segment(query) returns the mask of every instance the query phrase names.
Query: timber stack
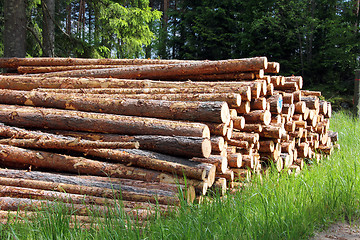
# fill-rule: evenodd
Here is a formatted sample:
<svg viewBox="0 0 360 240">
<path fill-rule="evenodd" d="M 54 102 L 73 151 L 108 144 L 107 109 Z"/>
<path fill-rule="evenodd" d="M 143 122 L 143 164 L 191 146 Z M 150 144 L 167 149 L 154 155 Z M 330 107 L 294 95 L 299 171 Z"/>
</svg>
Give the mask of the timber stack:
<svg viewBox="0 0 360 240">
<path fill-rule="evenodd" d="M 134 207 L 143 220 L 151 213 L 150 203 L 159 203 L 165 210 L 169 204 L 178 204 L 181 198 L 191 202 L 208 193 L 209 189 L 218 190 L 223 194 L 229 189 L 236 189 L 251 178 L 251 174 L 263 174 L 273 165 L 277 171 L 297 175 L 307 161 L 318 161 L 333 151 L 338 134 L 329 130 L 332 104 L 320 99 L 321 92 L 302 90 L 303 80 L 301 76 L 278 76 L 280 64 L 276 62 L 268 62 L 266 57 L 251 58 L 213 61 L 196 61 L 133 59 L 20 58 L 0 59 L 0 68 L 11 69 L 17 73 L 0 75 L 0 156 L 3 168 L 0 172 L 0 202 L 1 210 L 21 209 L 57 199 L 78 204 L 78 213 L 85 213 L 83 203 L 93 204 L 100 208 L 106 203 L 115 207 L 114 193 L 121 193 L 121 197 L 128 212 L 134 214 Z M 32 205 L 29 199 L 39 201 Z"/>
</svg>

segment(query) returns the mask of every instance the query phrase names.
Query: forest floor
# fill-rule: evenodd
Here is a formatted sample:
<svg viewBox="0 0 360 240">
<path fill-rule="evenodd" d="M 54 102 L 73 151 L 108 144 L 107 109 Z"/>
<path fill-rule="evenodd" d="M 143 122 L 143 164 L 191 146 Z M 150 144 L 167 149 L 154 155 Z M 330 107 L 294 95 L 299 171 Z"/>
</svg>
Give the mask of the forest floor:
<svg viewBox="0 0 360 240">
<path fill-rule="evenodd" d="M 340 222 L 333 224 L 326 230 L 322 232 L 316 233 L 312 240 L 330 240 L 334 239 L 343 240 L 359 240 L 360 238 L 360 220 L 356 220 L 358 221 L 355 221 L 350 224 L 347 222 Z"/>
</svg>

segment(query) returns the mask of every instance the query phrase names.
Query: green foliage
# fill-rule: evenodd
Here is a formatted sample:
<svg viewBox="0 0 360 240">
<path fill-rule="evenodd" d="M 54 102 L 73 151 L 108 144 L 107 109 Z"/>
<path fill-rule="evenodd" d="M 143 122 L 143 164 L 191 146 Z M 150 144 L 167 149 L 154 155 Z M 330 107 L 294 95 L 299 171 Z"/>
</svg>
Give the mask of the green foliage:
<svg viewBox="0 0 360 240">
<path fill-rule="evenodd" d="M 127 58 L 138 57 L 144 54 L 142 46 L 150 44 L 151 40 L 154 36 L 149 27 L 149 23 L 160 18 L 161 14 L 159 11 L 151 11 L 150 7 L 146 6 L 147 1 L 135 1 L 132 6 L 124 6 L 119 3 L 112 1 L 103 1 L 103 4 L 100 4 L 100 14 L 99 19 L 102 29 L 102 40 L 108 48 L 115 52 L 117 57 Z M 107 57 L 111 57 L 111 51 L 106 53 Z"/>
<path fill-rule="evenodd" d="M 351 93 L 354 76 L 354 69 L 359 66 L 359 15 L 356 15 L 356 1 L 343 1 L 338 0 L 326 1 L 295 0 L 225 1 L 197 1 L 183 0 L 177 2 L 176 8 L 172 8 L 169 12 L 170 19 L 169 23 L 167 45 L 167 54 L 161 54 L 161 56 L 185 59 L 213 59 L 236 58 L 259 56 L 267 56 L 270 61 L 277 61 L 281 63 L 281 75 L 303 75 L 306 87 L 313 84 L 330 84 L 337 90 L 347 93 Z"/>
</svg>

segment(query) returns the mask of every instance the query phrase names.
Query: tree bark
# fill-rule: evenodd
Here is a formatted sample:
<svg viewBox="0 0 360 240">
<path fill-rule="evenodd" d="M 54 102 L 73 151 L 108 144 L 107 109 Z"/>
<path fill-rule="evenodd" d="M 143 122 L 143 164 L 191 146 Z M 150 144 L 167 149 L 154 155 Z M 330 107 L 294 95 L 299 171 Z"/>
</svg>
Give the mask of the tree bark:
<svg viewBox="0 0 360 240">
<path fill-rule="evenodd" d="M 11 57 L 17 57 L 24 58 L 26 54 L 26 4 L 24 0 L 13 0 L 11 1 L 4 1 L 4 30 L 3 34 L 4 46 L 4 56 L 8 58 Z M 8 68 L 15 68 L 17 67 L 11 66 Z"/>
<path fill-rule="evenodd" d="M 54 21 L 55 17 L 55 0 L 43 0 L 41 1 L 43 16 L 43 27 L 42 31 L 43 41 L 43 47 L 44 49 L 43 56 L 48 57 L 54 57 L 54 53 L 55 47 L 54 45 L 55 41 L 55 25 L 53 21 Z"/>
<path fill-rule="evenodd" d="M 50 58 L 46 57 L 32 58 L 20 58 L 22 57 L 15 58 L 11 58 L 7 57 L 9 58 L 4 58 L 0 59 L 0 68 L 16 68 L 20 66 L 62 66 L 85 65 L 136 65 L 159 64 L 174 64 L 192 62 L 197 62 L 199 61 L 181 60 L 171 60 L 149 59 L 103 59 L 69 58 Z"/>
<path fill-rule="evenodd" d="M 38 211 L 41 209 L 45 209 L 52 210 L 58 203 L 50 201 L 44 200 L 34 200 L 27 198 L 18 198 L 4 197 L 0 197 L 0 206 L 1 210 L 12 211 L 24 210 L 31 211 Z M 84 215 L 86 216 L 95 214 L 94 212 L 105 214 L 109 214 L 112 212 L 117 212 L 117 210 L 108 207 L 95 205 L 90 206 L 82 204 L 77 204 L 65 203 L 66 209 L 68 209 L 69 213 L 77 215 Z M 131 217 L 142 220 L 148 219 L 154 212 L 153 210 L 126 208 L 124 208 L 125 213 Z"/>
<path fill-rule="evenodd" d="M 133 167 L 126 166 L 122 164 L 109 163 L 92 160 L 81 157 L 75 157 L 41 151 L 30 150 L 6 145 L 0 145 L 1 155 L 0 157 L 4 163 L 9 163 L 31 165 L 35 167 L 49 169 L 66 172 L 82 174 L 89 174 L 93 175 L 126 178 L 138 180 L 171 183 L 182 182 L 175 177 L 170 174 L 164 173 L 157 171 Z M 165 166 L 165 161 L 157 161 L 149 164 L 156 165 L 162 170 L 167 169 L 171 172 L 176 172 L 180 174 L 179 178 L 181 179 L 184 173 L 183 169 L 187 170 L 189 167 L 183 165 L 169 162 Z M 135 162 L 136 160 L 138 164 L 142 159 L 135 156 L 129 156 L 128 162 Z M 112 151 L 97 151 L 103 157 L 112 155 Z M 192 174 L 204 179 L 204 169 Z M 95 155 L 95 151 L 91 151 Z"/>
<path fill-rule="evenodd" d="M 87 149 L 95 149 L 104 148 L 108 149 L 121 148 L 127 149 L 128 148 L 139 148 L 139 142 L 105 142 L 84 140 L 74 139 L 76 140 L 53 139 L 49 140 L 45 139 L 15 139 L 11 138 L 9 139 L 0 139 L 0 144 L 4 144 L 9 145 L 16 146 L 24 148 L 51 149 L 61 149 L 77 151 L 84 151 Z"/>
<path fill-rule="evenodd" d="M 82 131 L 98 132 L 137 135 L 137 134 L 154 135 L 165 135 L 170 136 L 174 135 L 183 136 L 191 136 L 209 138 L 210 134 L 208 127 L 204 124 L 200 123 L 183 122 L 140 117 L 126 116 L 107 114 L 53 109 L 45 108 L 23 107 L 7 105 L 0 105 L 0 122 L 22 127 L 43 128 Z"/>
<path fill-rule="evenodd" d="M 242 72 L 257 71 L 261 69 L 265 69 L 267 66 L 267 61 L 266 57 L 256 57 L 254 58 L 212 61 L 203 61 L 182 63 L 176 64 L 160 65 L 156 66 L 156 65 L 137 66 L 122 68 L 100 69 L 80 70 L 76 70 L 53 73 L 45 73 L 44 76 L 49 77 L 55 76 L 58 77 L 62 76 L 65 77 L 95 77 L 106 78 L 111 77 L 115 78 L 136 79 L 169 79 L 176 80 L 184 76 L 192 75 L 195 71 L 197 75 L 206 74 L 217 74 L 237 72 Z"/>
<path fill-rule="evenodd" d="M 0 176 L 4 178 L 9 178 L 21 183 L 15 184 L 11 184 L 11 180 L 7 185 L 45 189 L 57 189 L 61 191 L 105 197 L 111 198 L 121 193 L 122 200 L 148 202 L 146 201 L 155 202 L 154 196 L 160 196 L 159 200 L 166 204 L 167 198 L 176 197 L 180 188 L 184 192 L 189 190 L 190 183 L 196 185 L 197 181 L 189 179 L 188 186 L 186 187 L 178 183 L 176 184 L 169 184 L 157 182 L 148 182 L 129 179 L 104 177 L 81 175 L 73 175 L 61 173 L 53 173 L 34 171 L 7 169 L 0 169 Z M 32 181 L 28 184 L 26 180 Z M 37 181 L 41 181 L 38 185 Z"/>
<path fill-rule="evenodd" d="M 80 132 L 70 131 L 52 130 L 48 130 L 48 132 L 66 136 L 70 136 L 75 138 L 85 139 L 94 141 L 115 142 L 139 142 L 139 149 L 148 150 L 152 151 L 166 154 L 170 155 L 186 157 L 204 157 L 209 156 L 212 148 L 209 143 L 209 139 L 200 137 L 171 136 L 149 135 L 137 135 L 133 136 L 113 134 L 95 133 Z M 1 137 L 1 130 L 0 135 Z"/>
<path fill-rule="evenodd" d="M 150 117 L 167 119 L 186 120 L 190 121 L 222 123 L 230 121 L 230 114 L 227 102 L 213 101 L 209 102 L 189 101 L 173 101 L 145 99 L 124 99 L 102 98 L 76 97 L 68 96 L 65 94 L 52 94 L 37 92 L 18 91 L 14 90 L 0 89 L 0 103 L 55 108 L 84 111 L 89 112 L 107 113 L 132 116 Z"/>
<path fill-rule="evenodd" d="M 138 189 L 134 187 L 131 189 L 134 191 L 127 191 L 126 189 L 116 190 L 108 188 L 104 188 L 89 186 L 82 186 L 78 185 L 44 181 L 24 179 L 4 177 L 0 177 L 0 185 L 20 187 L 30 189 L 38 189 L 50 191 L 55 191 L 65 193 L 75 194 L 82 197 L 76 199 L 78 200 L 85 197 L 84 195 L 97 197 L 102 199 L 93 199 L 97 202 L 92 202 L 98 204 L 102 203 L 106 203 L 105 199 L 116 199 L 118 198 L 126 201 L 122 201 L 126 207 L 130 207 L 136 204 L 129 201 L 138 202 L 146 202 L 157 203 L 156 198 L 158 195 L 158 202 L 161 204 L 165 204 L 178 203 L 179 201 L 177 192 L 172 192 L 158 191 L 152 190 L 152 193 L 148 193 L 144 192 L 141 188 Z M 8 196 L 15 197 L 19 196 L 9 194 Z M 2 191 L 0 197 L 4 197 L 3 193 Z M 52 195 L 47 191 L 48 196 Z M 73 202 L 81 204 L 83 202 Z M 50 200 L 57 200 L 55 199 L 47 199 Z M 142 205 L 140 203 L 136 205 Z"/>
<path fill-rule="evenodd" d="M 147 88 L 149 87 L 140 88 L 133 86 L 129 88 L 86 88 L 85 84 L 83 89 L 80 85 L 80 89 L 70 88 L 45 88 L 33 89 L 41 92 L 53 93 L 51 92 L 58 93 L 74 94 L 82 94 L 91 96 L 90 94 L 94 94 L 93 96 L 100 96 L 100 94 L 106 96 L 107 93 L 111 97 L 112 95 L 117 96 L 114 94 L 123 95 L 136 95 L 149 94 L 153 95 L 164 94 L 178 94 L 181 96 L 180 98 L 190 95 L 212 94 L 213 95 L 218 96 L 222 93 L 231 94 L 239 94 L 246 101 L 251 101 L 251 89 L 249 86 L 239 87 L 219 87 L 214 86 L 214 88 L 200 87 L 194 88 L 190 86 L 181 88 L 167 88 L 161 87 Z M 23 89 L 26 90 L 32 90 L 30 89 Z"/>
</svg>

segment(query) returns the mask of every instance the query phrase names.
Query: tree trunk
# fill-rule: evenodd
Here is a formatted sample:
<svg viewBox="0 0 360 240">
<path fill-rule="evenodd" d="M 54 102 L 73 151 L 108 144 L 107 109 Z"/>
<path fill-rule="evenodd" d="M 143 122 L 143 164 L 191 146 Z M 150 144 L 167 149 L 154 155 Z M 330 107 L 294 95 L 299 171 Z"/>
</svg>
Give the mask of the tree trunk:
<svg viewBox="0 0 360 240">
<path fill-rule="evenodd" d="M 54 57 L 54 53 L 55 45 L 54 47 L 55 39 L 55 26 L 54 22 L 55 18 L 55 0 L 42 0 L 41 2 L 43 14 L 43 29 L 42 33 L 43 39 L 43 47 L 44 49 L 43 56 L 48 57 Z"/>
<path fill-rule="evenodd" d="M 24 58 L 26 54 L 26 4 L 24 0 L 12 0 L 10 1 L 4 1 L 4 30 L 3 34 L 4 46 L 4 56 L 8 58 L 11 57 L 17 57 Z M 13 66 L 9 68 L 17 68 Z"/>
<path fill-rule="evenodd" d="M 45 108 L 23 107 L 7 105 L 0 105 L 0 122 L 22 127 L 60 129 L 64 130 L 85 131 L 136 135 L 141 134 L 145 135 L 188 136 L 210 138 L 209 128 L 205 124 L 199 123 L 183 122 L 157 119 L 153 118 L 147 118 L 107 114 L 53 109 Z"/>
</svg>

